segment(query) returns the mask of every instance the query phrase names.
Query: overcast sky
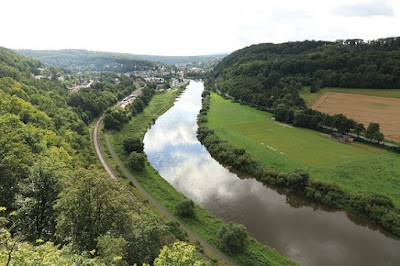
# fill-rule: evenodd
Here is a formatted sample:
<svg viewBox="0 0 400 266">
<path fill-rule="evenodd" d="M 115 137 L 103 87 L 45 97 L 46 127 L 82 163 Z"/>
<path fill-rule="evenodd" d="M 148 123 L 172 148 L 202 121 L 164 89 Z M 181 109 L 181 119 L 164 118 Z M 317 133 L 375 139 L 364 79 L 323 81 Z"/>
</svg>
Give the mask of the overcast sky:
<svg viewBox="0 0 400 266">
<path fill-rule="evenodd" d="M 309 39 L 320 40 L 332 40 L 350 38 L 374 39 L 400 35 L 400 0 L 239 0 L 205 0 L 199 1 L 181 0 L 111 0 L 107 1 L 69 0 L 48 1 L 40 0 L 7 0 L 0 3 L 0 46 L 15 49 L 64 49 L 64 48 L 163 55 L 198 55 L 233 51 L 255 43 L 270 42 L 277 43 Z"/>
</svg>

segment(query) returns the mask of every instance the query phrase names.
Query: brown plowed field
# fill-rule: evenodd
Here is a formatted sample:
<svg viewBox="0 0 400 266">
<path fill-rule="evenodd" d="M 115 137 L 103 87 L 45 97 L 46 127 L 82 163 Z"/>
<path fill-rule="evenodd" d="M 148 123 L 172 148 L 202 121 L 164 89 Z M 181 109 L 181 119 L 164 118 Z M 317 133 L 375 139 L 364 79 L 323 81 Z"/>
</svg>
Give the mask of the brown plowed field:
<svg viewBox="0 0 400 266">
<path fill-rule="evenodd" d="M 379 123 L 381 131 L 385 134 L 385 139 L 400 142 L 400 99 L 396 98 L 391 98 L 371 96 L 355 94 L 327 92 L 312 106 L 312 109 L 325 113 L 333 115 L 334 114 L 343 114 L 349 118 L 353 119 L 358 122 L 364 124 L 367 128 L 369 124 L 371 122 Z"/>
</svg>

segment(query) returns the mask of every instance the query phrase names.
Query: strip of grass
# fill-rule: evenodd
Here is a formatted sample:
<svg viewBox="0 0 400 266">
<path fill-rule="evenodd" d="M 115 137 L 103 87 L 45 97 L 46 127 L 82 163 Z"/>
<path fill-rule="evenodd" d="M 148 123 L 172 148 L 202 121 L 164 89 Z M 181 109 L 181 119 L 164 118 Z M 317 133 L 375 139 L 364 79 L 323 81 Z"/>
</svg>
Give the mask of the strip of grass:
<svg viewBox="0 0 400 266">
<path fill-rule="evenodd" d="M 367 145 L 359 143 L 352 145 L 343 144 L 329 139 L 321 133 L 307 129 L 295 128 L 288 128 L 278 124 L 271 120 L 271 114 L 226 100 L 212 92 L 210 104 L 210 109 L 207 116 L 208 121 L 207 126 L 215 131 L 220 138 L 226 140 L 236 147 L 245 149 L 252 157 L 264 167 L 284 172 L 288 172 L 297 168 L 308 171 L 311 175 L 311 180 L 327 180 L 335 183 L 348 192 L 373 192 L 387 196 L 392 199 L 396 206 L 400 206 L 400 159 L 400 155 Z"/>
<path fill-rule="evenodd" d="M 363 89 L 355 88 L 357 89 L 349 88 L 324 88 L 315 93 L 310 93 L 310 87 L 303 87 L 300 92 L 300 96 L 305 100 L 307 107 L 310 107 L 317 102 L 319 98 L 320 98 L 327 92 L 333 92 L 348 93 L 365 95 L 374 96 L 394 98 L 400 98 L 400 90 L 396 89 Z"/>
<path fill-rule="evenodd" d="M 176 95 L 171 92 L 166 92 L 168 93 L 155 95 L 144 112 L 135 117 L 118 132 L 114 131 L 109 134 L 110 141 L 115 151 L 124 165 L 127 166 L 127 154 L 124 153 L 122 143 L 124 138 L 134 136 L 143 137 L 149 126 L 157 117 L 170 108 Z M 132 171 L 140 184 L 163 206 L 171 213 L 175 213 L 175 207 L 177 203 L 185 199 L 183 195 L 174 189 L 168 182 L 164 180 L 152 166 L 147 162 L 144 171 Z M 227 254 L 232 260 L 242 265 L 295 265 L 295 263 L 284 257 L 274 250 L 263 245 L 251 237 L 249 247 L 245 253 L 234 255 Z M 177 216 L 177 218 L 199 236 L 210 244 L 217 248 L 217 233 L 221 227 L 225 222 L 212 216 L 205 210 L 196 205 L 196 219 L 184 219 Z"/>
</svg>

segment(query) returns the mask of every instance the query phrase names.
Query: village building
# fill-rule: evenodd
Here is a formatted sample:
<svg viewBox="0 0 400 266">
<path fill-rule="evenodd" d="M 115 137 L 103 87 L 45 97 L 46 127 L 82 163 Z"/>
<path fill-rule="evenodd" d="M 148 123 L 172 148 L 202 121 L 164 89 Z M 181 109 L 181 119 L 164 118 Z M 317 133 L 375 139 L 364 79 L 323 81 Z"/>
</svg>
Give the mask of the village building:
<svg viewBox="0 0 400 266">
<path fill-rule="evenodd" d="M 344 143 L 350 143 L 354 141 L 354 138 L 350 137 L 352 136 L 342 134 L 337 132 L 334 132 L 330 134 L 329 137 L 330 138 L 339 142 Z"/>
</svg>

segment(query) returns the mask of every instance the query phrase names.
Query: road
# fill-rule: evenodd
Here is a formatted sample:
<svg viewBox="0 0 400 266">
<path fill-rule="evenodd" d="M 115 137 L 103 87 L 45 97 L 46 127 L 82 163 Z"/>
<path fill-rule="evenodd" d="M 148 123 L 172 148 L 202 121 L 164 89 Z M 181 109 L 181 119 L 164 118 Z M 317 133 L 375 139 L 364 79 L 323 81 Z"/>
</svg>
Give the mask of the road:
<svg viewBox="0 0 400 266">
<path fill-rule="evenodd" d="M 145 190 L 138 182 L 134 176 L 123 166 L 118 157 L 112 148 L 107 134 L 106 132 L 105 137 L 106 143 L 109 150 L 113 159 L 123 172 L 141 193 L 155 206 L 165 215 L 172 221 L 178 222 L 181 228 L 186 231 L 188 235 L 196 241 L 199 241 L 203 247 L 207 249 L 220 259 L 225 262 L 229 265 L 237 265 L 221 252 L 215 248 L 210 245 L 198 236 L 186 226 L 180 222 Z M 118 176 L 111 166 L 110 166 L 105 157 L 100 145 L 99 136 L 99 127 L 104 117 L 104 113 L 99 119 L 94 126 L 92 130 L 92 141 L 96 154 L 100 161 L 103 167 L 111 178 L 118 180 Z M 141 90 L 140 93 L 136 96 L 140 96 Z"/>
</svg>

